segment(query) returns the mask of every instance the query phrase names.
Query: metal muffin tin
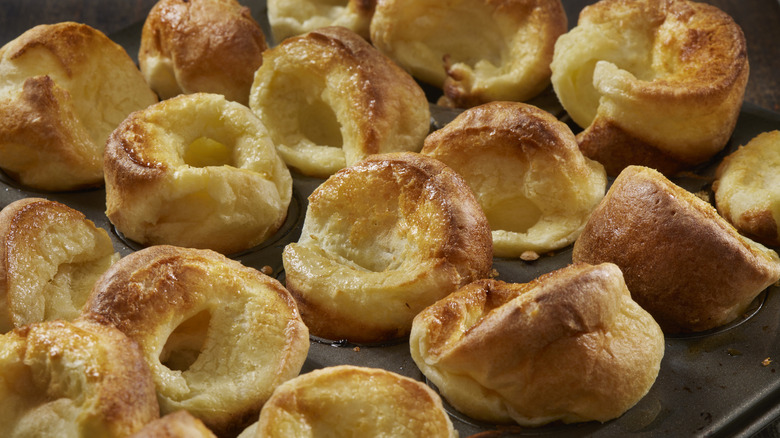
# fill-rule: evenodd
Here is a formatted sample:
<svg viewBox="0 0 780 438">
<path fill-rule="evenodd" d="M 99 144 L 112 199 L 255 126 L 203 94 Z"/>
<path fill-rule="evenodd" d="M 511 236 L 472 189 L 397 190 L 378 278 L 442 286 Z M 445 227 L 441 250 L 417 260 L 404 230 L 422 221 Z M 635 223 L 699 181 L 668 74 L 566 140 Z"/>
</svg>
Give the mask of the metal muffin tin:
<svg viewBox="0 0 780 438">
<path fill-rule="evenodd" d="M 528 436 L 580 437 L 667 436 L 702 436 L 717 437 L 750 436 L 780 416 L 780 376 L 777 372 L 780 359 L 780 288 L 777 284 L 760 295 L 743 318 L 724 327 L 693 335 L 666 337 L 666 349 L 658 378 L 648 394 L 635 406 L 617 419 L 603 423 L 593 422 L 569 425 L 556 423 L 537 428 L 487 424 L 470 419 L 445 404 L 461 437 L 476 435 L 483 437 Z M 351 364 L 385 369 L 422 381 L 427 381 L 410 358 L 408 341 L 404 340 L 382 345 L 357 345 L 346 342 L 333 342 L 312 337 L 309 354 L 301 373 L 336 364 Z M 270 267 L 274 276 L 284 282 L 281 254 L 286 244 L 297 241 L 304 219 L 308 196 L 323 180 L 294 174 L 294 193 L 286 222 L 276 234 L 262 245 L 232 256 L 246 265 L 259 269 Z M 4 175 L 0 175 L 0 206 L 22 198 L 36 196 L 58 201 L 82 212 L 98 226 L 108 230 L 117 251 L 124 256 L 141 247 L 122 238 L 105 216 L 105 190 L 99 189 L 62 193 L 40 192 L 23 187 Z M 728 153 L 760 133 L 780 128 L 780 114 L 746 104 L 743 108 L 734 133 L 727 148 L 709 164 L 698 169 L 688 177 L 672 179 L 678 184 L 694 192 L 709 192 L 715 165 Z M 530 262 L 513 259 L 495 258 L 494 265 L 499 279 L 511 282 L 525 282 L 571 263 L 571 247 Z M 134 59 L 137 54 L 142 23 L 108 36 L 125 48 Z M 579 129 L 570 122 L 551 91 L 530 102 L 566 120 L 575 132 Z M 249 7 L 270 38 L 265 1 L 241 1 Z M 432 105 L 432 130 L 441 127 L 454 117 L 457 112 Z"/>
</svg>

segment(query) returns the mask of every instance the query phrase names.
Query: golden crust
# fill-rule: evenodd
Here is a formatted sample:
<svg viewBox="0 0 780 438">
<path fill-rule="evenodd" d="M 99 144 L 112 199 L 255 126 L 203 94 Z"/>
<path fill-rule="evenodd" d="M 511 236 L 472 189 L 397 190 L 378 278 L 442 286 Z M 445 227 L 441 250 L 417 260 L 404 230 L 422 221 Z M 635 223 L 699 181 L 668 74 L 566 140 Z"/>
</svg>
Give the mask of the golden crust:
<svg viewBox="0 0 780 438">
<path fill-rule="evenodd" d="M 494 255 L 504 257 L 518 257 L 526 251 L 541 253 L 562 248 L 574 242 L 584 226 L 592 210 L 605 195 L 607 179 L 602 165 L 583 156 L 569 127 L 550 114 L 531 105 L 511 102 L 492 102 L 466 110 L 441 129 L 429 134 L 420 153 L 440 160 L 464 177 L 476 196 L 491 225 L 493 240 Z"/>
<path fill-rule="evenodd" d="M 303 34 L 310 31 L 325 27 L 335 26 L 346 27 L 368 41 L 369 37 L 369 26 L 378 0 L 346 0 L 333 4 L 315 0 L 269 0 L 267 4 L 268 10 L 268 17 L 273 36 L 276 42 L 280 42 L 289 37 Z"/>
<path fill-rule="evenodd" d="M 196 93 L 166 100 L 129 116 L 112 134 L 107 143 L 105 157 L 106 191 L 106 216 L 126 237 L 144 245 L 164 244 L 211 249 L 224 253 L 234 253 L 262 243 L 278 230 L 284 222 L 292 195 L 292 176 L 276 151 L 266 129 L 248 108 L 216 94 Z"/>
<path fill-rule="evenodd" d="M 250 106 L 268 128 L 271 136 L 286 164 L 307 175 L 325 177 L 372 154 L 401 151 L 419 151 L 430 126 L 430 109 L 423 90 L 408 74 L 352 31 L 338 27 L 328 27 L 290 38 L 264 53 L 264 65 L 257 71 L 250 98 Z"/>
<path fill-rule="evenodd" d="M 458 436 L 437 394 L 423 383 L 386 370 L 346 365 L 341 365 L 314 370 L 280 385 L 264 407 L 257 425 L 256 437 L 326 436 L 358 436 L 427 437 L 454 438 Z"/>
<path fill-rule="evenodd" d="M 713 6 L 686 0 L 602 0 L 583 9 L 577 26 L 558 40 L 552 65 L 552 83 L 559 100 L 575 122 L 586 130 L 577 136 L 585 155 L 604 163 L 609 175 L 614 176 L 631 164 L 652 167 L 668 175 L 707 161 L 725 146 L 736 124 L 749 72 L 745 38 L 740 28 L 731 17 Z"/>
<path fill-rule="evenodd" d="M 411 356 L 425 375 L 437 386 L 445 399 L 462 412 L 476 419 L 494 422 L 515 422 L 527 426 L 537 426 L 559 420 L 567 423 L 597 420 L 603 422 L 620 416 L 646 394 L 656 379 L 664 352 L 664 335 L 654 319 L 633 301 L 618 267 L 609 263 L 596 266 L 577 264 L 551 272 L 529 283 L 516 284 L 493 280 L 482 280 L 470 284 L 422 311 L 415 319 L 410 338 Z"/>
<path fill-rule="evenodd" d="M 124 50 L 99 31 L 83 24 L 66 22 L 57 24 L 36 26 L 0 48 L 0 77 L 4 78 L 0 90 L 0 168 L 24 185 L 37 189 L 61 191 L 101 185 L 103 181 L 102 156 L 106 139 L 112 130 L 130 113 L 156 102 L 156 98 L 131 59 Z"/>
<path fill-rule="evenodd" d="M 139 431 L 133 434 L 130 438 L 217 438 L 201 421 L 185 410 L 181 410 L 169 414 L 148 423 Z"/>
<path fill-rule="evenodd" d="M 10 437 L 78 437 L 89 436 L 124 437 L 136 431 L 159 416 L 159 409 L 149 368 L 146 364 L 137 345 L 116 329 L 85 321 L 78 320 L 72 323 L 63 321 L 51 321 L 31 324 L 0 336 L 0 422 L 4 427 L 4 435 Z"/>
<path fill-rule="evenodd" d="M 583 232 L 574 244 L 573 257 L 574 262 L 595 263 L 610 262 L 620 266 L 633 298 L 655 318 L 666 333 L 701 331 L 720 326 L 738 318 L 757 295 L 780 278 L 780 259 L 775 252 L 741 235 L 708 203 L 671 182 L 654 169 L 630 165 L 617 178 L 602 202 L 593 213 Z"/>
<path fill-rule="evenodd" d="M 142 29 L 140 47 L 138 56 L 140 68 L 152 88 L 164 99 L 178 95 L 202 92 L 222 94 L 229 100 L 247 105 L 254 73 L 262 63 L 262 54 L 267 48 L 265 37 L 260 26 L 253 18 L 250 10 L 234 0 L 159 0 L 151 9 Z"/>
<path fill-rule="evenodd" d="M 348 339 L 357 342 L 378 342 L 407 335 L 414 315 L 423 308 L 468 282 L 489 276 L 492 265 L 492 250 L 490 230 L 485 216 L 465 182 L 452 170 L 437 160 L 413 152 L 375 155 L 337 173 L 312 193 L 299 242 L 288 244 L 283 253 L 287 286 L 298 302 L 304 320 L 313 334 L 333 340 Z"/>
<path fill-rule="evenodd" d="M 712 184 L 718 211 L 742 233 L 766 245 L 780 246 L 780 182 L 778 178 L 780 167 L 780 131 L 775 130 L 760 134 L 752 139 L 748 143 L 726 157 L 719 166 L 716 173 L 716 179 Z"/>
<path fill-rule="evenodd" d="M 60 203 L 40 198 L 26 198 L 11 203 L 0 211 L 0 334 L 29 323 L 58 319 L 72 320 L 77 317 L 95 281 L 120 255 L 114 251 L 111 239 L 106 231 L 97 227 L 81 213 Z"/>
<path fill-rule="evenodd" d="M 443 89 L 445 95 L 440 103 L 450 106 L 469 107 L 496 100 L 524 101 L 535 96 L 548 86 L 551 73 L 549 66 L 552 60 L 555 40 L 567 30 L 567 20 L 561 0 L 504 0 L 500 1 L 470 0 L 450 1 L 444 9 L 439 1 L 401 0 L 379 1 L 371 22 L 371 40 L 374 45 L 417 78 Z"/>
<path fill-rule="evenodd" d="M 163 415 L 183 408 L 200 419 L 217 435 L 236 434 L 257 418 L 260 409 L 275 387 L 299 373 L 309 349 L 308 330 L 301 320 L 293 298 L 279 282 L 216 252 L 167 246 L 155 246 L 130 254 L 119 261 L 97 281 L 81 317 L 116 327 L 139 344 L 152 370 Z"/>
</svg>

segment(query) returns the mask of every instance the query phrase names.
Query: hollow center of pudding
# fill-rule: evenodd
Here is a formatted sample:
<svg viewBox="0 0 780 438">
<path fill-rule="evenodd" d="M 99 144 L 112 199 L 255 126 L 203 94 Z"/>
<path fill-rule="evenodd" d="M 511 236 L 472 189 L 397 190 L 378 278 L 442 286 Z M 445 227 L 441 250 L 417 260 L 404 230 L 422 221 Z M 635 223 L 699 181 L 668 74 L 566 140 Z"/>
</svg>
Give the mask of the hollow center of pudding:
<svg viewBox="0 0 780 438">
<path fill-rule="evenodd" d="M 343 142 L 339 124 L 333 109 L 321 99 L 314 99 L 309 101 L 304 101 L 299 103 L 298 120 L 298 125 L 301 133 L 313 143 L 322 146 L 341 147 Z"/>
<path fill-rule="evenodd" d="M 206 339 L 211 316 L 209 310 L 204 310 L 181 323 L 170 335 L 160 355 L 160 362 L 171 370 L 184 371 L 189 369 L 195 362 L 201 353 Z"/>
<path fill-rule="evenodd" d="M 264 120 L 270 131 L 275 143 L 292 147 L 305 144 L 328 147 L 341 148 L 343 144 L 343 138 L 341 132 L 341 127 L 333 108 L 327 102 L 328 90 L 323 80 L 305 71 L 301 76 L 280 73 L 273 77 L 273 85 L 269 90 L 268 104 L 270 108 L 265 114 Z"/>
<path fill-rule="evenodd" d="M 502 230 L 519 233 L 525 233 L 539 221 L 542 215 L 541 210 L 532 202 L 527 198 L 523 196 L 515 196 L 502 199 L 490 205 L 483 205 L 483 209 L 489 223 L 491 230 Z"/>
<path fill-rule="evenodd" d="M 193 167 L 203 167 L 228 165 L 232 163 L 232 148 L 212 138 L 203 136 L 196 139 L 186 147 L 183 157 L 186 164 Z"/>
</svg>

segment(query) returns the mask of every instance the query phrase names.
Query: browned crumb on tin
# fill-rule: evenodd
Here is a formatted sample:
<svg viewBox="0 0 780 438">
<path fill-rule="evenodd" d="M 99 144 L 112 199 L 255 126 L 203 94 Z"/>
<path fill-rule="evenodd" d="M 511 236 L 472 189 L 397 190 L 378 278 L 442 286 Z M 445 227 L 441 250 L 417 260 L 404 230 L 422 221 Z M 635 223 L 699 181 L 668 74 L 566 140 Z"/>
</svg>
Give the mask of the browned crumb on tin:
<svg viewBox="0 0 780 438">
<path fill-rule="evenodd" d="M 526 251 L 521 254 L 520 259 L 524 261 L 533 261 L 538 260 L 540 256 L 537 252 L 528 250 L 530 251 Z"/>
</svg>

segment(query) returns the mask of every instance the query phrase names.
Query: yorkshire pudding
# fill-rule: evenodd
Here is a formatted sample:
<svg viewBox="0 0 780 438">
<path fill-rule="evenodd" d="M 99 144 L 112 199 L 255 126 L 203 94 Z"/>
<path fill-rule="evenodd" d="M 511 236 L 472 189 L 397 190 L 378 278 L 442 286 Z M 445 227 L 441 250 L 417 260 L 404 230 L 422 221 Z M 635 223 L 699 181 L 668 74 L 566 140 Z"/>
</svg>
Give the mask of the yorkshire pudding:
<svg viewBox="0 0 780 438">
<path fill-rule="evenodd" d="M 706 161 L 723 149 L 734 129 L 741 106 L 749 71 L 745 38 L 740 27 L 725 13 L 711 5 L 684 0 L 602 0 L 583 9 L 576 27 L 558 39 L 552 63 L 552 84 L 561 103 L 573 120 L 586 130 L 577 135 L 584 154 L 602 163 L 610 176 L 615 176 L 628 165 L 640 165 L 655 168 L 668 176 Z"/>
<path fill-rule="evenodd" d="M 78 316 L 95 282 L 119 257 L 107 232 L 97 227 L 80 212 L 60 203 L 40 198 L 24 198 L 8 205 L 0 211 L 0 333 L 31 323 L 57 319 L 72 320 Z"/>
<path fill-rule="evenodd" d="M 125 50 L 99 31 L 83 24 L 66 22 L 57 24 L 36 26 L 0 48 L 0 168 L 26 187 L 55 191 L 71 190 L 103 184 L 102 156 L 107 137 L 128 114 L 153 104 L 158 100 Z"/>
<path fill-rule="evenodd" d="M 717 170 L 713 188 L 718 211 L 742 233 L 766 245 L 773 246 L 780 246 L 780 166 L 780 131 L 774 131 L 762 133 L 751 140 L 745 145 L 729 155 L 722 161 Z"/>
<path fill-rule="evenodd" d="M 541 253 L 562 248 L 572 243 L 582 230 L 591 212 L 603 197 L 606 190 L 606 175 L 602 165 L 583 156 L 569 127 L 541 109 L 523 103 L 505 102 L 492 102 L 466 110 L 442 128 L 430 134 L 426 139 L 421 153 L 442 161 L 462 176 L 474 192 L 492 228 L 494 256 L 517 257 L 528 251 Z"/>
<path fill-rule="evenodd" d="M 339 365 L 315 370 L 288 381 L 278 387 L 261 412 L 255 437 L 272 438 L 315 436 L 395 437 L 457 438 L 457 434 L 437 394 L 423 383 L 383 369 Z"/>
<path fill-rule="evenodd" d="M 216 94 L 196 93 L 166 100 L 129 116 L 112 134 L 106 146 L 105 161 L 106 189 L 106 215 L 124 236 L 142 245 L 168 244 L 189 247 L 206 248 L 228 254 L 244 250 L 263 242 L 280 228 L 286 217 L 292 194 L 292 178 L 282 159 L 278 155 L 265 127 L 248 108 Z"/>
<path fill-rule="evenodd" d="M 262 52 L 267 49 L 265 37 L 260 26 L 253 18 L 249 9 L 235 0 L 159 0 L 150 10 L 141 32 L 141 41 L 138 58 L 141 71 L 153 90 L 164 100 L 177 95 L 199 92 L 222 94 L 229 100 L 247 105 L 254 73 L 262 63 Z"/>
<path fill-rule="evenodd" d="M 311 194 L 299 242 L 288 245 L 282 253 L 287 286 L 297 301 L 304 321 L 314 335 L 333 340 L 348 339 L 355 342 L 379 342 L 408 335 L 413 317 L 421 310 L 464 284 L 489 275 L 492 267 L 491 235 L 487 221 L 475 198 L 462 178 L 438 160 L 414 153 L 407 152 L 372 156 L 335 174 Z"/>
<path fill-rule="evenodd" d="M 386 0 L 378 2 L 370 27 L 371 41 L 379 49 L 420 80 L 443 89 L 444 95 L 440 103 L 449 106 L 468 107 L 495 100 L 525 101 L 537 95 L 549 85 L 551 72 L 550 68 L 556 39 L 567 30 L 567 20 L 561 0 L 510 0 L 506 1 L 466 0 L 449 1 L 444 7 L 440 1 L 428 0 Z"/>
<path fill-rule="evenodd" d="M 185 410 L 181 410 L 166 415 L 147 424 L 139 431 L 132 435 L 130 438 L 217 438 L 201 421 Z"/>
<path fill-rule="evenodd" d="M 213 251 L 166 246 L 154 246 L 132 253 L 114 264 L 97 282 L 83 310 L 82 318 L 116 327 L 139 344 L 153 375 L 162 415 L 184 409 L 201 420 L 218 436 L 235 435 L 256 419 L 263 404 L 279 384 L 298 375 L 308 352 L 309 344 L 308 330 L 301 320 L 292 297 L 278 281 Z"/>
<path fill-rule="evenodd" d="M 352 31 L 338 27 L 327 27 L 285 40 L 264 54 L 264 63 L 256 73 L 250 97 L 250 106 L 267 127 L 273 142 L 288 165 L 309 176 L 325 177 L 371 154 L 399 151 L 419 151 L 430 128 L 429 104 L 421 87 L 403 70 Z"/>
<path fill-rule="evenodd" d="M 780 260 L 777 253 L 739 234 L 735 228 L 719 215 L 712 205 L 670 181 L 659 172 L 646 167 L 628 166 L 616 179 L 599 206 L 595 209 L 573 249 L 573 262 L 595 263 L 612 262 L 620 267 L 633 298 L 656 319 L 665 332 L 669 334 L 702 331 L 726 324 L 741 316 L 753 300 L 765 289 L 780 279 Z"/>
<path fill-rule="evenodd" d="M 320 28 L 332 26 L 341 26 L 351 30 L 367 40 L 369 39 L 369 26 L 377 0 L 340 0 L 324 2 L 320 0 L 267 0 L 269 22 L 273 36 L 276 42 L 280 42 L 289 37 L 302 34 Z"/>
<path fill-rule="evenodd" d="M 612 264 L 591 265 L 575 264 L 552 272 L 526 284 L 508 283 L 496 280 L 484 280 L 471 283 L 424 310 L 415 318 L 410 338 L 411 356 L 421 370 L 455 408 L 475 419 L 493 422 L 514 422 L 526 426 L 537 426 L 556 421 L 566 422 L 605 421 L 618 417 L 638 402 L 649 390 L 657 377 L 664 352 L 664 337 L 658 323 L 631 298 L 619 268 Z"/>
<path fill-rule="evenodd" d="M 30 324 L 0 336 L 0 422 L 3 426 L 3 436 L 10 438 L 81 438 L 86 436 L 119 438 L 128 436 L 160 416 L 150 371 L 137 345 L 116 329 L 85 321 L 78 320 L 73 322 L 51 321 Z"/>
</svg>

